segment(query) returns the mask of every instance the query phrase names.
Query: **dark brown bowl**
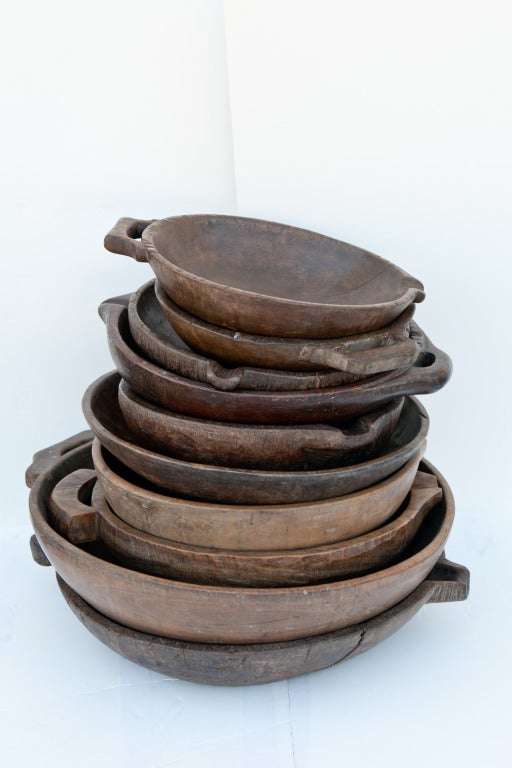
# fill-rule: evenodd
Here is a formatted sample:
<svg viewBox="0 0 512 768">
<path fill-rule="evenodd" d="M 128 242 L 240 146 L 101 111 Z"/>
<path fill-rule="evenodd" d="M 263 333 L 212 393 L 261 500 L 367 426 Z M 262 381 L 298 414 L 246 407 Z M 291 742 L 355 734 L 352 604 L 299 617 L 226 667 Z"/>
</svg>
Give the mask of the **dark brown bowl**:
<svg viewBox="0 0 512 768">
<path fill-rule="evenodd" d="M 184 311 L 167 296 L 161 286 L 156 281 L 155 294 L 162 312 L 170 325 L 189 346 L 203 354 L 211 356 L 230 365 L 252 365 L 267 368 L 281 368 L 293 371 L 311 371 L 321 367 L 337 369 L 345 373 L 345 380 L 339 384 L 364 379 L 376 374 L 399 369 L 407 369 L 414 363 L 422 348 L 424 340 L 422 332 L 412 321 L 415 306 L 408 307 L 393 323 L 375 331 L 329 340 L 279 338 L 253 335 L 211 324 Z"/>
<path fill-rule="evenodd" d="M 438 390 L 447 382 L 451 374 L 451 360 L 445 353 L 438 349 L 425 337 L 425 347 L 413 366 L 406 371 L 379 374 L 364 381 L 339 387 L 331 387 L 319 390 L 283 392 L 247 391 L 223 392 L 203 383 L 179 376 L 157 366 L 141 356 L 129 332 L 128 313 L 125 304 L 110 300 L 100 305 L 99 311 L 106 324 L 110 350 L 118 371 L 138 395 L 169 410 L 206 419 L 243 423 L 276 424 L 298 424 L 330 422 L 334 420 L 347 421 L 374 410 L 394 398 L 409 394 L 424 394 Z"/>
<path fill-rule="evenodd" d="M 349 424 L 339 426 L 335 424 L 286 426 L 239 424 L 193 418 L 162 409 L 138 396 L 125 381 L 121 380 L 118 393 L 120 409 L 131 432 L 142 446 L 186 461 L 252 469 L 283 470 L 307 470 L 333 468 L 369 460 L 383 451 L 398 422 L 404 399 L 397 398 L 372 413 L 361 416 Z"/>
<path fill-rule="evenodd" d="M 174 493 L 204 500 L 240 504 L 265 504 L 302 502 L 335 497 L 367 487 L 387 477 L 406 463 L 418 449 L 425 439 L 429 424 L 428 415 L 417 400 L 406 398 L 396 427 L 383 455 L 361 463 L 333 469 L 306 471 L 275 471 L 232 468 L 188 462 L 154 452 L 140 446 L 137 436 L 128 427 L 119 408 L 118 389 L 120 378 L 115 371 L 105 375 L 90 385 L 83 398 L 83 411 L 91 429 L 102 444 L 125 465 L 155 485 Z"/>
<path fill-rule="evenodd" d="M 393 321 L 410 303 L 423 300 L 425 294 L 421 283 L 391 263 L 367 251 L 316 233 L 272 222 L 232 216 L 188 215 L 152 222 L 122 218 L 105 239 L 105 248 L 149 263 L 169 296 L 187 311 L 212 323 L 256 334 L 310 338 L 333 338 L 383 327 Z"/>
<path fill-rule="evenodd" d="M 361 375 L 348 373 L 343 370 L 324 370 L 321 365 L 309 366 L 311 370 L 303 372 L 268 368 L 268 360 L 264 357 L 266 367 L 253 367 L 246 365 L 224 366 L 212 357 L 211 350 L 207 350 L 204 355 L 193 351 L 179 336 L 165 317 L 155 295 L 154 281 L 150 281 L 134 293 L 115 299 L 127 303 L 130 332 L 137 346 L 146 358 L 167 370 L 184 377 L 208 384 L 216 389 L 224 391 L 241 390 L 284 391 L 319 389 L 353 382 L 363 379 Z"/>
</svg>

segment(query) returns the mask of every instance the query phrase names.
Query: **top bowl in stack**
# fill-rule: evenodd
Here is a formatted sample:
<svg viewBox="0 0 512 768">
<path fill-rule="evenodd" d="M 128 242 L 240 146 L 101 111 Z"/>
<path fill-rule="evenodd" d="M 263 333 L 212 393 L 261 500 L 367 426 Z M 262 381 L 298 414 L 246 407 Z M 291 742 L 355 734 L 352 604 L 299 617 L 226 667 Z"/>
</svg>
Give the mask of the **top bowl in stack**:
<svg viewBox="0 0 512 768">
<path fill-rule="evenodd" d="M 356 247 L 313 232 L 263 220 L 219 215 L 191 215 L 148 221 L 123 218 L 105 238 L 105 248 L 149 262 L 164 290 L 181 308 L 208 322 L 249 333 L 296 338 L 335 338 L 382 328 L 399 316 L 410 304 L 425 299 L 423 284 L 386 260 Z"/>
</svg>

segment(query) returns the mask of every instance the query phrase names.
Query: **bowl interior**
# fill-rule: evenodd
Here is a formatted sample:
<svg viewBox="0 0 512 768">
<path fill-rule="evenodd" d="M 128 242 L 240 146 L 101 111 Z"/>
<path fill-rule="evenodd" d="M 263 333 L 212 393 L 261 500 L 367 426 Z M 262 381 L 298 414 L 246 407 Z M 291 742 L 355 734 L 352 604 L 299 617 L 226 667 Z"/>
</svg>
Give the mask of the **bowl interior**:
<svg viewBox="0 0 512 768">
<path fill-rule="evenodd" d="M 408 283 L 403 273 L 392 264 L 371 253 L 346 243 L 309 231 L 271 222 L 245 218 L 201 215 L 177 217 L 162 220 L 151 227 L 151 237 L 155 248 L 164 258 L 184 271 L 215 283 L 262 295 L 317 304 L 352 305 L 369 305 L 392 301 L 400 297 Z"/>
</svg>

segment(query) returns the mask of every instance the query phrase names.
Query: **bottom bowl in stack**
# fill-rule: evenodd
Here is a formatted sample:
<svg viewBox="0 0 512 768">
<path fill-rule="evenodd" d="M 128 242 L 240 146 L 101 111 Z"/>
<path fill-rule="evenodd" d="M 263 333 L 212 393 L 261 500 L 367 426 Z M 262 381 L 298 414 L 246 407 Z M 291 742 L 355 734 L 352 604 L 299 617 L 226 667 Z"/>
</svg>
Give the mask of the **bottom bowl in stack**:
<svg viewBox="0 0 512 768">
<path fill-rule="evenodd" d="M 454 515 L 453 499 L 447 483 L 431 465 L 423 461 L 421 471 L 436 478 L 444 496 L 428 513 L 419 530 L 396 564 L 363 576 L 296 587 L 236 587 L 201 585 L 142 573 L 114 563 L 101 543 L 74 545 L 52 527 L 49 506 L 55 487 L 75 470 L 93 469 L 90 442 L 66 452 L 66 441 L 57 452 L 54 447 L 48 454 L 49 467 L 44 468 L 44 457 L 39 453 L 38 468 L 26 473 L 31 482 L 39 472 L 30 494 L 31 519 L 37 539 L 32 550 L 41 562 L 41 549 L 57 571 L 67 601 L 91 631 L 121 653 L 146 665 L 186 679 L 222 684 L 264 682 L 322 668 L 373 645 L 403 624 L 427 600 L 465 599 L 467 591 L 467 571 L 440 561 Z M 243 665 L 235 661 L 238 653 Z"/>
</svg>

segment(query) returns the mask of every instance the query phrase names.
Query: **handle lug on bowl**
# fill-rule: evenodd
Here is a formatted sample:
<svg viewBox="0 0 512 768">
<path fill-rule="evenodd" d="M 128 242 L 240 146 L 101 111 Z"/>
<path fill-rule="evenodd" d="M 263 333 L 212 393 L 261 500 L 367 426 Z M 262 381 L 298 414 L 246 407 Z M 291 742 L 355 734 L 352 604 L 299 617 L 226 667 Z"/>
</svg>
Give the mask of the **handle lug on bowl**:
<svg viewBox="0 0 512 768">
<path fill-rule="evenodd" d="M 78 469 L 65 477 L 57 483 L 52 493 L 49 506 L 50 516 L 57 530 L 69 541 L 74 544 L 80 544 L 95 541 L 97 537 L 96 526 L 96 510 L 85 501 L 91 498 L 92 490 L 96 481 L 96 474 L 94 470 L 84 469 Z"/>
<path fill-rule="evenodd" d="M 131 257 L 137 261 L 146 262 L 147 260 L 145 247 L 139 239 L 146 228 L 156 220 L 143 220 L 126 217 L 122 217 L 107 234 L 104 239 L 104 245 L 107 250 L 111 252 Z"/>
</svg>

